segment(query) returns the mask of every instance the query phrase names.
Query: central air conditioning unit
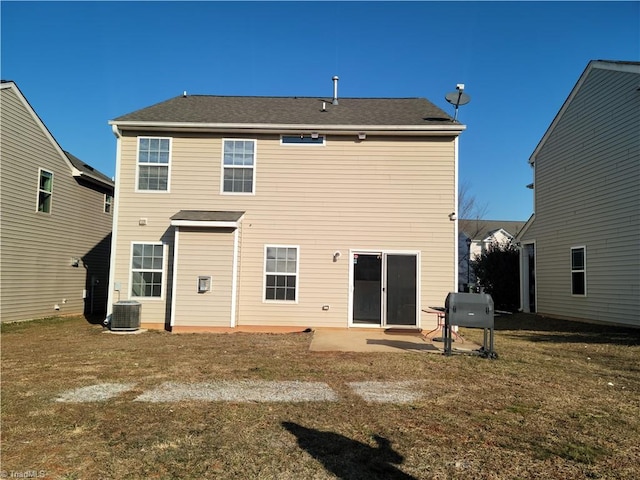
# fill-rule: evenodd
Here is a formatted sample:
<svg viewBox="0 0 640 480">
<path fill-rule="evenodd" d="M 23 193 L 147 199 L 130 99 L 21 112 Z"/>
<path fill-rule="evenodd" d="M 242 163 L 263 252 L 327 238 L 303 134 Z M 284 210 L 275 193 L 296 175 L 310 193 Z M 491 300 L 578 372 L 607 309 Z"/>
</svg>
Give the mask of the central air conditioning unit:
<svg viewBox="0 0 640 480">
<path fill-rule="evenodd" d="M 140 321 L 141 303 L 134 301 L 119 301 L 113 305 L 110 328 L 113 331 L 137 331 L 140 327 Z"/>
</svg>

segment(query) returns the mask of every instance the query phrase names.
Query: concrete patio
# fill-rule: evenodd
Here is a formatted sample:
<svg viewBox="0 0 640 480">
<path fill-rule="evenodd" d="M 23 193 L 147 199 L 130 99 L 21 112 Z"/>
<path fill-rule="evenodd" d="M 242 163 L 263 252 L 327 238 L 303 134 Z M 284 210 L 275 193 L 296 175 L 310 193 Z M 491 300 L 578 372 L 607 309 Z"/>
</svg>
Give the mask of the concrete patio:
<svg viewBox="0 0 640 480">
<path fill-rule="evenodd" d="M 372 329 L 368 328 L 328 329 L 319 328 L 314 330 L 312 341 L 310 345 L 310 351 L 323 352 L 333 352 L 337 351 L 346 352 L 423 352 L 444 354 L 444 347 L 440 332 L 424 332 L 418 329 Z M 470 353 L 479 349 L 480 345 L 460 337 L 454 336 L 454 341 L 452 347 L 452 353 Z"/>
</svg>

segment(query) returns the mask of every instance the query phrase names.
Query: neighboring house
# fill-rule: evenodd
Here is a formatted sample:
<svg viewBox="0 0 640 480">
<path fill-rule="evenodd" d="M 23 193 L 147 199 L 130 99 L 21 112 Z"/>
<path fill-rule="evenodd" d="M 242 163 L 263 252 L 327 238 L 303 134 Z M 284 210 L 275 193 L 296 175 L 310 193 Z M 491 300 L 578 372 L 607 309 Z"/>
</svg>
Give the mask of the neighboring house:
<svg viewBox="0 0 640 480">
<path fill-rule="evenodd" d="M 521 245 L 521 294 L 523 310 L 556 317 L 640 326 L 640 62 L 592 61 L 587 66 L 529 159 L 534 175 L 534 214 L 517 238 Z"/>
<path fill-rule="evenodd" d="M 457 137 L 465 127 L 423 98 L 381 98 L 229 97 L 186 94 L 109 121 L 117 137 L 116 198 L 109 305 L 120 300 L 140 301 L 142 326 L 169 329 L 176 332 L 234 328 L 275 330 L 313 327 L 390 326 L 430 326 L 436 322 L 435 315 L 422 314 L 423 307 L 443 305 L 447 293 L 456 288 L 456 222 L 450 216 L 456 205 Z"/>
<path fill-rule="evenodd" d="M 487 251 L 490 245 L 495 244 L 502 245 L 513 243 L 516 236 L 525 225 L 525 221 L 506 221 L 471 219 L 459 219 L 458 248 L 458 291 L 469 291 L 469 288 L 476 284 L 476 279 L 473 270 L 470 266 L 470 262 L 477 259 L 481 254 Z"/>
<path fill-rule="evenodd" d="M 61 314 L 103 313 L 106 309 L 107 288 L 114 185 L 110 179 L 67 152 L 63 151 L 14 82 L 0 83 L 0 206 L 1 210 L 0 241 L 1 254 L 0 259 L 0 319 L 4 322 L 40 318 Z"/>
</svg>

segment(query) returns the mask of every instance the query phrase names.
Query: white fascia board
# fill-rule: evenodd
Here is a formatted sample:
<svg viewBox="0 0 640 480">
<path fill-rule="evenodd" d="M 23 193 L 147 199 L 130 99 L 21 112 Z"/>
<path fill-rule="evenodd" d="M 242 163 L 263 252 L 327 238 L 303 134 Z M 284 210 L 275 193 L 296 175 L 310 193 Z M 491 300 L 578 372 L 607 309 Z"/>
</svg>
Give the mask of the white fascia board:
<svg viewBox="0 0 640 480">
<path fill-rule="evenodd" d="M 569 94 L 567 98 L 554 118 L 528 160 L 529 164 L 534 164 L 537 156 L 564 114 L 570 104 L 581 88 L 589 74 L 592 70 L 597 68 L 602 69 L 623 72 L 640 74 L 640 64 L 634 63 L 622 63 L 594 60 L 587 65 Z"/>
<path fill-rule="evenodd" d="M 214 228 L 238 228 L 239 226 L 240 218 L 237 222 L 227 221 L 204 221 L 182 220 L 171 220 L 171 226 L 184 227 Z"/>
<path fill-rule="evenodd" d="M 84 178 L 91 182 L 107 187 L 114 190 L 114 182 L 107 182 L 87 172 L 79 170 L 73 166 L 72 172 L 72 176 Z"/>
<path fill-rule="evenodd" d="M 457 135 L 466 129 L 465 125 L 458 124 L 425 126 L 417 125 L 333 125 L 311 124 L 253 124 L 243 123 L 239 124 L 221 123 L 177 122 L 166 122 L 110 121 L 109 124 L 117 127 L 122 130 L 131 129 L 157 130 L 194 131 L 212 131 L 224 133 L 250 132 L 255 133 L 293 133 L 322 131 L 323 133 L 344 134 L 351 134 L 362 132 L 373 135 L 413 135 L 428 136 L 448 134 Z"/>
</svg>

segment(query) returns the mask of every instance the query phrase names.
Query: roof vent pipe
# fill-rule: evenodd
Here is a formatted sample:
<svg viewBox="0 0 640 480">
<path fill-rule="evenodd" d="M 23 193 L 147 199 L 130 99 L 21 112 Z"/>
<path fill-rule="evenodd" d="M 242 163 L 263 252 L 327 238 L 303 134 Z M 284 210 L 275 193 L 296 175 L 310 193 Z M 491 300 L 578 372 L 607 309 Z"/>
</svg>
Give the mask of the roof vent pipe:
<svg viewBox="0 0 640 480">
<path fill-rule="evenodd" d="M 332 104 L 334 105 L 338 105 L 338 83 L 339 77 L 337 76 L 333 76 L 332 81 L 333 79 L 333 97 Z"/>
</svg>

